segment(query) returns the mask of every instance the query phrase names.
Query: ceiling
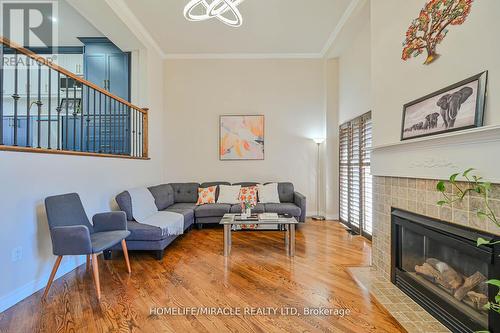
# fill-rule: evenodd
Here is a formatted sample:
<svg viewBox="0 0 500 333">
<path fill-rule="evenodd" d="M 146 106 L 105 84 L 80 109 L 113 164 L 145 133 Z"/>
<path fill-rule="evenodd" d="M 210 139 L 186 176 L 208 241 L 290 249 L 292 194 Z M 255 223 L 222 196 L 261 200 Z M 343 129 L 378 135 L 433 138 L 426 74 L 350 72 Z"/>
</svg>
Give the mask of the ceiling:
<svg viewBox="0 0 500 333">
<path fill-rule="evenodd" d="M 215 18 L 201 22 L 191 22 L 186 20 L 183 15 L 184 7 L 190 0 L 123 0 L 161 49 L 168 56 L 204 55 L 211 54 L 223 55 L 227 54 L 252 55 L 316 55 L 323 54 L 328 41 L 351 3 L 351 0 L 246 0 L 238 6 L 243 18 L 243 26 L 236 28 L 227 26 Z"/>
</svg>

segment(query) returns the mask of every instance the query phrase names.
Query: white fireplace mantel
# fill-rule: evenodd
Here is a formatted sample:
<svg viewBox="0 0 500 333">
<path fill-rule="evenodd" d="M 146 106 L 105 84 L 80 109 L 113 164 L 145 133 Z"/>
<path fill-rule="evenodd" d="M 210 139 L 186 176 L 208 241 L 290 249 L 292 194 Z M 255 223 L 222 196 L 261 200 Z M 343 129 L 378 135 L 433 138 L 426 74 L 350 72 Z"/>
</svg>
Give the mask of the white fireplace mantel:
<svg viewBox="0 0 500 333">
<path fill-rule="evenodd" d="M 477 169 L 477 173 L 484 177 L 488 181 L 500 183 L 500 125 L 495 125 L 454 132 L 377 146 L 372 148 L 372 174 L 376 176 L 404 177 L 413 178 L 438 179 L 447 179 L 453 173 L 462 171 L 470 167 Z"/>
</svg>

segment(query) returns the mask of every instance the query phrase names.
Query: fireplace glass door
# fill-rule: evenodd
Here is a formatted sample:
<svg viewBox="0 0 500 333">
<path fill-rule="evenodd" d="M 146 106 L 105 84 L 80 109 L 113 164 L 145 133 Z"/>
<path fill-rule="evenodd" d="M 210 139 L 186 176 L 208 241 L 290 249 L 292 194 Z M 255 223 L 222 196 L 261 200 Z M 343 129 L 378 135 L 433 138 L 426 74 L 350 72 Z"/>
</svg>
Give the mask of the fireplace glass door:
<svg viewBox="0 0 500 333">
<path fill-rule="evenodd" d="M 488 264 L 471 253 L 464 252 L 463 248 L 455 247 L 431 235 L 424 235 L 409 228 L 401 228 L 401 237 L 400 269 L 417 283 L 431 291 L 438 297 L 470 318 L 482 327 L 488 327 L 488 312 L 483 307 L 488 301 L 488 287 L 486 283 L 488 272 Z"/>
</svg>

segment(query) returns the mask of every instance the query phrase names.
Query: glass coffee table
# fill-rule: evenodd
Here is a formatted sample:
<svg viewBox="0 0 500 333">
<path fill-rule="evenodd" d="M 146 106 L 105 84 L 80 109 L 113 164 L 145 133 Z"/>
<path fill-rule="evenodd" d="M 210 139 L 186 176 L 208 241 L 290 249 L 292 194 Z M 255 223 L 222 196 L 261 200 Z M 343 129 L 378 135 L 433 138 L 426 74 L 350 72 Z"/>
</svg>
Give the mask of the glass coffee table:
<svg viewBox="0 0 500 333">
<path fill-rule="evenodd" d="M 295 227 L 298 223 L 294 217 L 289 217 L 277 216 L 279 217 L 274 219 L 256 220 L 244 220 L 238 218 L 239 214 L 225 214 L 222 219 L 220 223 L 224 228 L 224 256 L 229 256 L 231 251 L 231 240 L 232 228 L 234 225 L 255 224 L 263 225 L 264 224 L 271 224 L 276 225 L 283 226 L 285 230 L 285 247 L 288 255 L 293 257 L 295 253 Z"/>
</svg>

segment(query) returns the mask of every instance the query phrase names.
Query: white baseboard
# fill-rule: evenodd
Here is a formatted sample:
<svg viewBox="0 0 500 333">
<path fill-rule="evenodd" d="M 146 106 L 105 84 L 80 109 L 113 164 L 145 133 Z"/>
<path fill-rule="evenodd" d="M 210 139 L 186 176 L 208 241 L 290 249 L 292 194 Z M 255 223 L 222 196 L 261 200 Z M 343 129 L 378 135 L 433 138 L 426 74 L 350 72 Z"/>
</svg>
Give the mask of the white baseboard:
<svg viewBox="0 0 500 333">
<path fill-rule="evenodd" d="M 49 268 L 51 269 L 43 273 L 41 277 L 13 290 L 4 296 L 0 297 L 0 313 L 1 313 L 28 297 L 45 287 L 47 282 L 49 278 L 52 267 Z M 67 257 L 72 260 L 65 261 L 64 257 L 56 275 L 55 280 L 66 274 L 70 272 L 79 266 L 85 263 L 85 260 L 75 256 L 76 257 Z"/>
</svg>

